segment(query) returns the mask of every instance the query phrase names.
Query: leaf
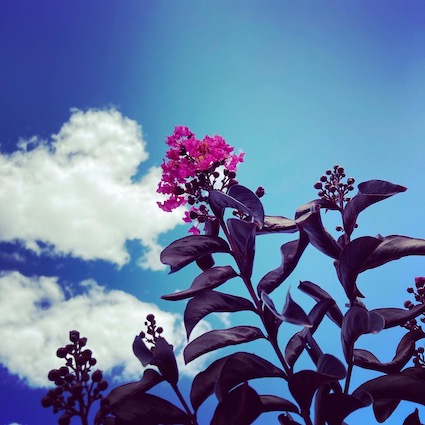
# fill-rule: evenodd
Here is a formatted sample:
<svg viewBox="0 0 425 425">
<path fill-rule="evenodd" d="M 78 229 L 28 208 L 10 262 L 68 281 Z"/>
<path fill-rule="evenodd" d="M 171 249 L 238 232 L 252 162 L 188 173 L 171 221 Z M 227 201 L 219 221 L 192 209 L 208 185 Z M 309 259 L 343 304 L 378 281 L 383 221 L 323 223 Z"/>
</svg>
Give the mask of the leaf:
<svg viewBox="0 0 425 425">
<path fill-rule="evenodd" d="M 373 204 L 399 193 L 406 191 L 408 188 L 385 181 L 379 180 L 371 180 L 358 184 L 358 192 L 347 204 L 343 212 L 343 224 L 345 233 L 351 235 L 352 232 L 356 223 L 357 218 L 361 211 Z"/>
<path fill-rule="evenodd" d="M 341 335 L 343 352 L 348 365 L 352 363 L 354 342 L 363 334 L 372 333 L 376 333 L 383 329 L 384 321 L 379 314 L 367 311 L 365 308 L 355 305 L 349 309 L 343 319 Z"/>
<path fill-rule="evenodd" d="M 117 417 L 117 423 L 124 425 L 138 425 L 142 424 L 147 425 L 172 424 L 191 424 L 190 417 L 183 411 L 168 401 L 153 395 L 145 393 L 137 393 L 129 397 L 125 398 L 121 402 L 111 406 L 111 413 Z"/>
<path fill-rule="evenodd" d="M 219 401 L 223 401 L 223 399 L 230 390 L 241 383 L 251 379 L 267 377 L 278 377 L 283 378 L 287 375 L 281 370 L 268 361 L 256 355 L 247 353 L 240 352 L 232 355 L 227 358 L 222 367 L 220 373 L 217 378 L 214 391 Z"/>
<path fill-rule="evenodd" d="M 325 299 L 330 299 L 334 301 L 334 304 L 330 306 L 330 307 L 326 314 L 330 319 L 340 327 L 342 326 L 343 315 L 341 311 L 331 296 L 327 292 L 317 285 L 309 281 L 301 281 L 298 287 L 298 289 L 305 293 L 309 295 L 318 302 Z"/>
<path fill-rule="evenodd" d="M 215 216 L 222 220 L 224 215 L 224 210 L 227 208 L 232 208 L 239 211 L 239 212 L 243 212 L 249 216 L 253 216 L 253 212 L 246 206 L 231 196 L 221 191 L 217 190 L 213 190 L 209 192 L 208 202 Z"/>
<path fill-rule="evenodd" d="M 425 381 L 421 377 L 421 371 L 411 370 L 414 369 L 420 369 L 418 368 L 410 368 L 402 371 L 402 372 L 395 374 L 382 376 L 366 382 L 359 387 L 355 392 L 362 390 L 370 393 L 374 400 L 385 399 L 405 400 L 425 405 Z"/>
<path fill-rule="evenodd" d="M 307 327 L 311 327 L 312 326 L 309 319 L 307 315 L 304 311 L 292 298 L 289 291 L 288 292 L 286 298 L 285 304 L 281 315 L 276 310 L 273 302 L 269 296 L 264 292 L 261 293 L 261 298 L 265 305 L 276 317 L 282 321 L 290 323 Z"/>
<path fill-rule="evenodd" d="M 146 345 L 143 340 L 140 336 L 136 336 L 134 340 L 132 348 L 133 348 L 133 352 L 145 368 L 148 364 L 152 363 L 151 362 L 153 357 L 153 353 Z"/>
<path fill-rule="evenodd" d="M 298 231 L 298 228 L 295 221 L 282 216 L 267 216 L 267 214 L 264 218 L 264 224 L 262 228 L 257 230 L 257 235 L 260 235 L 274 233 L 294 233 Z"/>
<path fill-rule="evenodd" d="M 319 359 L 317 366 L 317 372 L 334 378 L 334 380 L 340 380 L 346 378 L 346 371 L 345 367 L 341 361 L 333 355 L 327 354 L 323 354 Z"/>
<path fill-rule="evenodd" d="M 302 411 L 309 412 L 314 394 L 320 386 L 321 384 L 337 380 L 338 378 L 310 370 L 302 370 L 302 371 L 295 373 L 288 378 L 288 386 L 291 393 L 295 400 L 296 400 Z"/>
<path fill-rule="evenodd" d="M 173 347 L 162 337 L 156 338 L 155 346 L 153 350 L 153 357 L 150 364 L 157 366 L 161 374 L 167 381 L 173 385 L 178 382 L 178 370 L 175 356 L 173 351 Z"/>
<path fill-rule="evenodd" d="M 355 395 L 351 395 L 342 393 L 338 394 L 335 393 L 327 395 L 324 399 L 324 403 L 325 417 L 328 425 L 341 425 L 343 420 L 350 414 L 356 410 L 369 406 L 372 402 L 372 399 L 368 393 L 364 392 L 360 392 Z"/>
<path fill-rule="evenodd" d="M 414 318 L 425 312 L 425 304 L 420 304 L 411 308 L 413 309 L 406 310 L 398 308 L 381 308 L 372 310 L 371 312 L 375 312 L 379 314 L 384 319 L 385 323 L 385 329 L 397 326 L 403 325 Z"/>
<path fill-rule="evenodd" d="M 382 242 L 374 251 L 362 267 L 361 271 L 378 267 L 388 262 L 396 260 L 406 256 L 417 255 L 425 255 L 425 240 L 423 239 L 413 238 L 405 236 L 395 235 L 391 235 L 386 237 L 379 236 L 379 238 Z"/>
<path fill-rule="evenodd" d="M 375 417 L 379 423 L 386 421 L 392 414 L 399 404 L 401 400 L 387 399 L 378 399 L 373 402 L 373 410 Z"/>
<path fill-rule="evenodd" d="M 281 251 L 282 261 L 280 266 L 266 274 L 260 281 L 257 287 L 257 293 L 260 294 L 264 291 L 269 294 L 285 281 L 289 275 L 292 273 L 299 261 L 304 251 L 308 244 L 308 237 L 304 231 L 300 231 L 300 238 L 297 240 L 288 242 L 282 245 L 280 249 Z"/>
<path fill-rule="evenodd" d="M 292 367 L 301 354 L 305 348 L 307 343 L 306 338 L 308 333 L 313 334 L 316 330 L 321 321 L 331 305 L 334 305 L 334 300 L 330 299 L 324 299 L 318 302 L 313 308 L 308 315 L 309 320 L 312 325 L 311 329 L 305 328 L 292 336 L 288 342 L 285 349 L 285 357 L 289 366 Z"/>
<path fill-rule="evenodd" d="M 111 391 L 107 396 L 109 400 L 112 407 L 122 402 L 127 398 L 136 397 L 140 393 L 144 393 L 165 379 L 157 372 L 153 369 L 146 369 L 141 380 L 137 382 L 130 383 L 119 386 Z"/>
<path fill-rule="evenodd" d="M 419 414 L 419 412 L 417 408 L 415 408 L 414 412 L 406 417 L 405 422 L 404 420 L 403 425 L 422 425 L 420 421 Z"/>
<path fill-rule="evenodd" d="M 264 209 L 262 204 L 260 200 L 254 192 L 247 188 L 241 185 L 232 185 L 228 191 L 228 195 L 232 197 L 247 207 L 252 212 L 251 216 L 253 216 L 255 222 L 259 224 L 259 228 L 263 227 L 264 221 Z"/>
<path fill-rule="evenodd" d="M 299 413 L 299 410 L 296 405 L 289 401 L 283 398 L 277 396 L 271 395 L 260 395 L 260 399 L 262 404 L 262 412 L 279 411 L 289 411 Z"/>
<path fill-rule="evenodd" d="M 255 252 L 255 247 L 256 225 L 255 223 L 246 222 L 239 219 L 231 218 L 227 220 L 227 225 L 232 242 L 233 253 L 237 264 L 240 270 L 241 275 L 247 278 L 250 278 L 252 274 L 253 264 Z"/>
<path fill-rule="evenodd" d="M 415 347 L 415 341 L 424 338 L 425 334 L 421 331 L 410 331 L 402 338 L 396 350 L 396 353 L 392 361 L 387 363 L 381 363 L 373 354 L 366 350 L 354 349 L 354 364 L 363 368 L 370 369 L 392 374 L 400 371 L 412 357 Z"/>
<path fill-rule="evenodd" d="M 359 294 L 356 284 L 357 277 L 366 261 L 367 261 L 371 254 L 381 242 L 379 239 L 366 236 L 365 237 L 361 237 L 350 242 L 345 246 L 341 253 L 339 260 L 335 261 L 335 265 L 338 277 L 350 301 L 353 301 Z"/>
<path fill-rule="evenodd" d="M 187 305 L 184 314 L 184 322 L 188 339 L 196 324 L 207 315 L 214 312 L 234 312 L 250 310 L 250 311 L 257 312 L 252 302 L 242 297 L 227 294 L 212 290 L 208 290 L 200 293 L 190 300 Z"/>
<path fill-rule="evenodd" d="M 280 424 L 283 425 L 302 425 L 298 422 L 294 421 L 292 416 L 288 413 L 284 413 L 280 415 L 279 414 L 278 419 Z"/>
<path fill-rule="evenodd" d="M 337 241 L 327 232 L 322 223 L 320 212 L 320 208 L 323 204 L 323 200 L 315 200 L 298 209 L 296 215 L 296 222 L 298 227 L 308 234 L 309 241 L 314 247 L 323 253 L 335 259 L 339 258 L 341 250 L 341 248 Z"/>
<path fill-rule="evenodd" d="M 190 288 L 188 289 L 170 294 L 164 295 L 161 298 L 174 301 L 189 298 L 199 294 L 206 290 L 210 290 L 219 286 L 238 275 L 234 269 L 230 266 L 218 266 L 210 268 L 199 275 L 195 278 Z"/>
<path fill-rule="evenodd" d="M 242 384 L 226 395 L 225 399 L 218 404 L 211 422 L 211 425 L 250 425 L 262 412 L 262 405 L 261 400 L 256 391 L 247 384 Z"/>
<path fill-rule="evenodd" d="M 255 340 L 260 338 L 264 338 L 264 335 L 259 328 L 251 326 L 237 326 L 232 328 L 223 330 L 213 330 L 206 333 L 197 338 L 188 344 L 184 350 L 184 358 L 186 364 L 205 353 L 227 346 L 234 345 Z"/>
<path fill-rule="evenodd" d="M 185 237 L 173 242 L 161 252 L 160 259 L 162 263 L 170 266 L 170 273 L 174 273 L 192 262 L 209 254 L 217 252 L 230 253 L 230 249 L 226 241 L 218 236 L 202 235 L 194 235 Z"/>
</svg>

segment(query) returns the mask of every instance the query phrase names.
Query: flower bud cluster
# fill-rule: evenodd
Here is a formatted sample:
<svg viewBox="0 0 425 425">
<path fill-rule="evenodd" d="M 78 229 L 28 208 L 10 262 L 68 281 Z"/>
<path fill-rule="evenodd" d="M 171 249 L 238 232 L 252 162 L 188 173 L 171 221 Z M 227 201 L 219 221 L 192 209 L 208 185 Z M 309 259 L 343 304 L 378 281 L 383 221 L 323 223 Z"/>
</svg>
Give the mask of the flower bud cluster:
<svg viewBox="0 0 425 425">
<path fill-rule="evenodd" d="M 192 206 L 191 210 L 185 214 L 183 220 L 188 223 L 195 219 L 198 225 L 210 217 L 206 205 L 208 198 L 208 192 L 214 189 L 224 191 L 236 183 L 236 171 L 238 163 L 243 162 L 244 153 L 237 155 L 232 153 L 234 148 L 228 145 L 222 137 L 216 135 L 212 137 L 208 136 L 201 140 L 196 139 L 195 135 L 186 127 L 176 126 L 172 135 L 167 138 L 167 143 L 170 147 L 166 154 L 168 160 L 162 164 L 162 178 L 158 186 L 157 192 L 169 196 L 164 202 L 157 202 L 158 206 L 165 211 L 170 212 L 182 205 L 188 204 Z M 194 226 L 188 231 L 199 235 L 198 228 Z M 202 204 L 199 208 L 193 207 L 197 204 Z"/>
<path fill-rule="evenodd" d="M 68 425 L 74 416 L 87 417 L 90 408 L 94 401 L 104 398 L 101 392 L 107 389 L 108 383 L 103 377 L 102 371 L 98 369 L 92 372 L 92 367 L 96 365 L 97 361 L 93 356 L 91 350 L 85 348 L 87 343 L 87 338 L 80 337 L 80 333 L 76 330 L 72 330 L 69 334 L 70 343 L 62 347 L 58 348 L 56 355 L 60 358 L 65 360 L 65 365 L 57 369 L 52 369 L 48 374 L 48 379 L 56 385 L 55 389 L 50 389 L 41 401 L 42 406 L 46 408 L 52 407 L 54 413 L 63 412 L 58 421 L 59 425 Z M 105 416 L 109 412 L 104 409 Z M 107 401 L 102 404 L 107 405 Z"/>
<path fill-rule="evenodd" d="M 346 182 L 341 181 L 346 177 L 344 168 L 338 165 L 334 165 L 333 169 L 328 169 L 314 185 L 314 188 L 318 190 L 318 196 L 332 202 L 342 211 L 346 203 L 350 201 L 351 198 L 347 196 L 354 188 L 355 179 L 351 177 L 347 178 Z"/>
<path fill-rule="evenodd" d="M 415 277 L 415 287 L 417 288 L 409 287 L 407 288 L 407 292 L 413 295 L 416 301 L 421 304 L 425 303 L 425 277 Z M 412 331 L 415 330 L 422 330 L 422 327 L 418 323 L 416 319 L 412 319 L 405 324 L 404 327 Z M 404 308 L 412 309 L 416 305 L 411 301 L 407 299 L 404 303 Z M 425 317 L 423 314 L 420 319 L 421 323 L 425 323 Z"/>
<path fill-rule="evenodd" d="M 413 363 L 415 367 L 425 367 L 425 358 L 424 354 L 425 350 L 423 347 L 418 347 L 418 348 L 414 350 L 413 359 Z"/>
<path fill-rule="evenodd" d="M 148 314 L 146 317 L 146 322 L 145 320 L 144 324 L 146 327 L 146 332 L 140 332 L 139 336 L 147 342 L 152 344 L 155 345 L 157 339 L 161 337 L 162 337 L 163 329 L 161 326 L 157 326 L 155 316 L 152 314 Z"/>
</svg>

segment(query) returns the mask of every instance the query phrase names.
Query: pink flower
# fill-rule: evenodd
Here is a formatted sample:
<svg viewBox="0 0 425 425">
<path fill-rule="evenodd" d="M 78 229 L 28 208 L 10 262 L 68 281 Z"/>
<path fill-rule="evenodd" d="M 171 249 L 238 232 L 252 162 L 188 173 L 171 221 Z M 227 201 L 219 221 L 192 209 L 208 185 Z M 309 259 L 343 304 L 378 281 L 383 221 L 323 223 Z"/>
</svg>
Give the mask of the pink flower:
<svg viewBox="0 0 425 425">
<path fill-rule="evenodd" d="M 194 235 L 198 235 L 200 234 L 200 230 L 197 227 L 193 226 L 188 230 L 188 233 L 192 233 Z"/>
</svg>

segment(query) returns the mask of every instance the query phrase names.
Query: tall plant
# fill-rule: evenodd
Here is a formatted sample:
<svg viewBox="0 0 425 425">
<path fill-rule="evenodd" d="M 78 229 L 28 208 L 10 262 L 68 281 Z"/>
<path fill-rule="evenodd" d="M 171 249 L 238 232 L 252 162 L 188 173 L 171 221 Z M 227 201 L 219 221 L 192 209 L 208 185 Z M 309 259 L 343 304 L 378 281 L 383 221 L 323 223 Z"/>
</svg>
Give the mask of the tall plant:
<svg viewBox="0 0 425 425">
<path fill-rule="evenodd" d="M 194 378 L 190 393 L 190 402 L 185 400 L 178 386 L 179 374 L 173 348 L 163 337 L 152 314 L 147 317 L 147 330 L 136 337 L 133 346 L 134 353 L 146 368 L 141 381 L 119 386 L 107 395 L 108 410 L 99 411 L 95 422 L 110 425 L 162 424 L 182 424 L 199 425 L 197 414 L 200 407 L 213 394 L 217 399 L 217 406 L 211 416 L 210 425 L 250 425 L 263 413 L 276 411 L 277 421 L 282 425 L 295 425 L 301 422 L 307 425 L 341 425 L 349 414 L 358 409 L 372 405 L 376 420 L 381 423 L 388 419 L 403 399 L 425 405 L 425 374 L 423 349 L 415 344 L 425 336 L 417 318 L 424 322 L 425 302 L 425 278 L 416 277 L 416 288 L 407 288 L 417 302 L 408 301 L 403 308 L 381 308 L 369 310 L 362 301 L 363 295 L 356 284 L 360 273 L 406 256 L 425 254 L 425 240 L 397 235 L 352 238 L 359 214 L 369 206 L 406 190 L 403 186 L 380 180 L 371 180 L 359 184 L 357 193 L 352 197 L 355 179 L 346 177 L 344 168 L 338 165 L 326 171 L 315 186 L 319 197 L 298 208 L 293 219 L 266 215 L 260 200 L 265 191 L 260 186 L 255 193 L 236 181 L 237 165 L 244 160 L 219 135 L 198 140 L 187 127 L 176 127 L 173 134 L 167 138 L 168 150 L 158 191 L 169 196 L 159 206 L 167 212 L 189 203 L 184 220 L 192 224 L 191 235 L 172 242 L 161 254 L 161 260 L 174 273 L 192 263 L 199 265 L 200 273 L 188 288 L 162 297 L 171 301 L 189 299 L 183 316 L 188 340 L 195 326 L 210 313 L 250 311 L 258 317 L 255 325 L 243 325 L 208 331 L 188 343 L 183 351 L 186 364 L 201 356 L 224 347 L 260 340 L 269 345 L 275 354 L 275 364 L 253 353 L 240 351 L 217 359 Z M 337 278 L 347 297 L 346 307 L 341 308 L 327 291 L 311 281 L 302 281 L 297 288 L 314 299 L 315 306 L 307 313 L 295 302 L 288 291 L 284 301 L 271 294 L 289 278 L 309 244 L 334 261 Z M 296 234 L 295 238 L 281 246 L 282 264 L 265 274 L 258 282 L 253 280 L 256 237 L 276 233 Z M 406 330 L 396 348 L 393 360 L 384 364 L 370 351 L 359 348 L 357 341 L 361 335 L 380 332 L 398 326 Z M 314 334 L 326 316 L 336 324 L 335 340 L 340 338 L 343 356 L 342 361 L 323 351 Z M 250 383 L 255 379 L 272 377 L 282 380 L 289 390 L 290 400 L 277 395 L 259 394 Z M 341 216 L 340 237 L 336 240 L 322 224 L 322 210 L 336 212 Z M 148 392 L 163 380 L 169 383 L 180 401 L 179 406 Z M 350 382 L 355 367 L 375 370 L 381 375 L 353 389 Z M 245 288 L 245 296 L 238 296 L 219 291 L 220 286 L 234 278 Z M 283 347 L 279 332 L 284 321 L 301 327 Z M 311 369 L 300 369 L 298 361 L 305 349 L 312 361 Z M 417 408 L 403 423 L 407 425 L 420 425 Z M 221 253 L 221 265 L 216 265 L 214 255 Z"/>
</svg>

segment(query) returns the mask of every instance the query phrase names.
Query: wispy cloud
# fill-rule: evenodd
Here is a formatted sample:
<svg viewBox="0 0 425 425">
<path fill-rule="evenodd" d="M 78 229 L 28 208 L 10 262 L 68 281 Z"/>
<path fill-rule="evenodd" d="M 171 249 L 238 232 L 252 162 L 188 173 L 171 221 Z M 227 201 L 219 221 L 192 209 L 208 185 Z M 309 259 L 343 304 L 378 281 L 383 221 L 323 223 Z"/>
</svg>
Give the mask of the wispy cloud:
<svg viewBox="0 0 425 425">
<path fill-rule="evenodd" d="M 0 275 L 0 329 L 2 329 L 2 342 L 0 346 L 0 362 L 12 373 L 17 375 L 30 386 L 39 387 L 48 386 L 47 373 L 53 368 L 61 366 L 61 360 L 54 356 L 58 347 L 68 344 L 68 330 L 78 329 L 82 336 L 88 337 L 89 345 L 98 361 L 98 367 L 107 372 L 114 370 L 114 380 L 118 382 L 140 379 L 143 368 L 132 352 L 133 339 L 144 327 L 146 315 L 152 312 L 156 317 L 157 323 L 164 328 L 164 336 L 174 347 L 182 374 L 193 375 L 200 371 L 206 359 L 206 355 L 184 367 L 182 353 L 186 340 L 181 315 L 162 311 L 154 304 L 140 301 L 131 295 L 119 290 L 107 290 L 93 280 L 84 281 L 80 285 L 80 293 L 70 297 L 66 295 L 55 277 L 27 277 L 17 272 L 10 272 Z M 211 329 L 207 322 L 200 322 L 193 337 Z"/>
<path fill-rule="evenodd" d="M 26 247 L 40 254 L 44 252 L 55 255 L 72 255 L 86 260 L 101 259 L 123 266 L 130 258 L 125 246 L 126 240 L 139 240 L 146 250 L 146 254 L 138 262 L 141 267 L 156 270 L 163 268 L 157 255 L 161 248 L 157 241 L 158 235 L 171 229 L 181 222 L 182 212 L 166 214 L 157 207 L 156 202 L 159 198 L 155 191 L 161 175 L 160 167 L 152 167 L 145 172 L 142 178 L 134 180 L 139 164 L 147 159 L 148 155 L 140 126 L 134 121 L 123 116 L 116 110 L 73 110 L 69 120 L 51 140 L 42 140 L 36 137 L 21 141 L 18 150 L 11 154 L 0 154 L 0 241 L 22 241 Z"/>
</svg>

